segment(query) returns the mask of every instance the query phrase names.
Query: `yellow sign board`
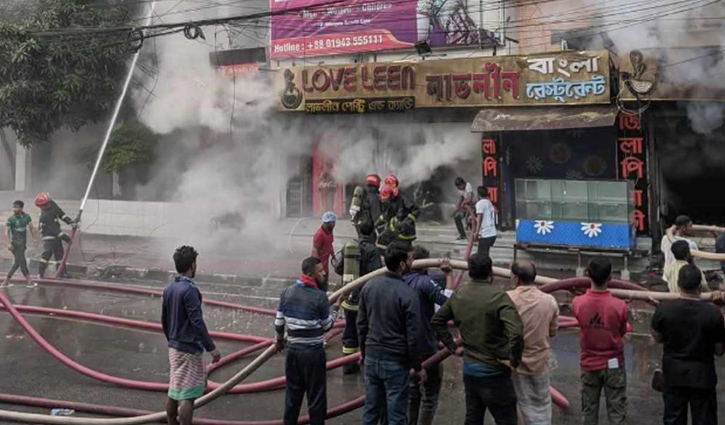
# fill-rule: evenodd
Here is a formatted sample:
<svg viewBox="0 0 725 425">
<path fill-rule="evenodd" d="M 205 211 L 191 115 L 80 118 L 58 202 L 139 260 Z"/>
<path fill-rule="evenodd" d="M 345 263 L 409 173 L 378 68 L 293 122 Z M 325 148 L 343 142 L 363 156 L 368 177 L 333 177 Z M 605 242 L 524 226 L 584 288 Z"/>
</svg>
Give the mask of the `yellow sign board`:
<svg viewBox="0 0 725 425">
<path fill-rule="evenodd" d="M 510 56 L 410 62 L 373 63 L 327 66 L 287 68 L 278 73 L 276 84 L 282 110 L 315 113 L 355 113 L 408 110 L 414 108 L 548 105 L 587 104 L 610 104 L 609 55 L 607 51 L 564 52 L 526 56 Z"/>
</svg>

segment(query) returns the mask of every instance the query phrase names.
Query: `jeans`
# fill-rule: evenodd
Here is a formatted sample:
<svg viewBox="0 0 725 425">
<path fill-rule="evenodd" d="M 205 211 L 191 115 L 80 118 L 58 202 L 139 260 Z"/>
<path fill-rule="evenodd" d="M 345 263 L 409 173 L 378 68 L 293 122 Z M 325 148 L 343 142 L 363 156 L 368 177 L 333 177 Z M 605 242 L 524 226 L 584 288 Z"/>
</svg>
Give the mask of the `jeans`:
<svg viewBox="0 0 725 425">
<path fill-rule="evenodd" d="M 467 217 L 467 213 L 465 209 L 461 209 L 454 213 L 454 220 L 461 239 L 466 239 L 466 233 L 465 228 L 464 221 Z"/>
<path fill-rule="evenodd" d="M 497 236 L 492 236 L 494 237 L 483 238 L 479 238 L 478 241 L 478 249 L 477 253 L 479 254 L 483 253 L 486 257 L 490 256 L 489 253 L 490 253 L 490 249 L 494 244 L 496 240 Z"/>
<path fill-rule="evenodd" d="M 22 246 L 13 245 L 12 252 L 14 257 L 14 261 L 9 271 L 8 272 L 7 277 L 9 280 L 20 267 L 23 276 L 27 278 L 30 275 L 27 262 L 25 255 L 26 247 Z"/>
<path fill-rule="evenodd" d="M 315 347 L 297 347 L 290 345 L 287 352 L 285 374 L 287 382 L 284 417 L 283 421 L 284 425 L 296 425 L 304 396 L 307 395 L 308 411 L 310 419 L 310 425 L 324 425 L 327 409 L 326 386 L 326 357 L 324 347 L 320 345 Z"/>
<path fill-rule="evenodd" d="M 364 365 L 365 371 L 365 384 L 366 394 L 362 425 L 376 425 L 386 417 L 383 413 L 387 408 L 388 425 L 407 425 L 407 416 L 410 373 L 410 368 L 406 365 L 394 360 L 383 359 L 370 356 L 366 356 Z"/>
<path fill-rule="evenodd" d="M 480 377 L 464 374 L 464 379 L 466 410 L 465 425 L 483 425 L 487 408 L 493 417 L 496 425 L 517 425 L 517 401 L 512 381 L 508 373 L 493 377 Z"/>
<path fill-rule="evenodd" d="M 432 425 L 436 411 L 443 378 L 443 365 L 439 363 L 428 369 L 428 380 L 422 387 L 415 381 L 411 380 L 410 387 L 408 414 L 408 425 Z"/>
<path fill-rule="evenodd" d="M 599 411 L 601 392 L 603 388 L 604 390 L 606 401 L 608 420 L 610 425 L 622 425 L 626 424 L 627 408 L 626 385 L 626 372 L 622 367 L 615 369 L 605 369 L 587 372 L 582 372 L 581 376 L 582 386 L 581 392 L 583 423 L 585 425 L 598 425 L 599 417 Z"/>
<path fill-rule="evenodd" d="M 663 395 L 664 403 L 664 425 L 688 425 L 688 405 L 692 418 L 692 425 L 715 425 L 718 423 L 717 414 L 717 394 L 716 389 L 672 388 L 665 388 Z"/>
</svg>

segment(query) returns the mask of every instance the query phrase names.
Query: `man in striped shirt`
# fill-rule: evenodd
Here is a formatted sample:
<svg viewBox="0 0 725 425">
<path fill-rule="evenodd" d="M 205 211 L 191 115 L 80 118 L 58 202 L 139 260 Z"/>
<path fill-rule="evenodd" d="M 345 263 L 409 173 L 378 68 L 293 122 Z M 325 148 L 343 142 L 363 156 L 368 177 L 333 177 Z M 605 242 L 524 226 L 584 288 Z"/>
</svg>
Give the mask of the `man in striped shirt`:
<svg viewBox="0 0 725 425">
<path fill-rule="evenodd" d="M 326 271 L 318 258 L 311 257 L 304 260 L 302 264 L 302 273 L 296 283 L 285 289 L 281 295 L 275 322 L 275 328 L 277 339 L 276 347 L 278 352 L 285 348 L 284 332 L 287 327 L 287 352 L 285 373 L 287 381 L 284 420 L 284 425 L 296 425 L 304 396 L 307 394 L 310 425 L 319 425 L 324 424 L 327 409 L 326 386 L 326 357 L 324 348 L 325 338 L 324 333 L 330 330 L 336 320 L 342 297 L 338 298 L 338 303 L 330 308 L 326 294 L 319 287 L 325 280 Z"/>
</svg>

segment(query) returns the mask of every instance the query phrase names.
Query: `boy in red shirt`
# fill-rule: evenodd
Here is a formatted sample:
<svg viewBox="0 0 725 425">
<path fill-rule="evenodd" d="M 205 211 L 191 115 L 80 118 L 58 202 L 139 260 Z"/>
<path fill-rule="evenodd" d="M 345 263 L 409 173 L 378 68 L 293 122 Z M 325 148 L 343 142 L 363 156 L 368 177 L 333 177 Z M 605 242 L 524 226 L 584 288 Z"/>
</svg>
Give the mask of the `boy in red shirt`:
<svg viewBox="0 0 725 425">
<path fill-rule="evenodd" d="M 628 317 L 628 309 L 626 304 L 612 295 L 606 288 L 611 278 L 611 264 L 607 259 L 598 257 L 590 260 L 587 269 L 587 275 L 592 281 L 591 288 L 585 294 L 574 299 L 572 305 L 572 309 L 579 323 L 580 335 L 582 382 L 581 392 L 583 425 L 598 425 L 600 396 L 603 388 L 605 394 L 608 418 L 610 425 L 620 425 L 626 423 L 627 400 L 626 395 L 626 373 L 624 367 L 624 345 L 623 338 L 627 331 Z"/>
<path fill-rule="evenodd" d="M 331 211 L 326 211 L 323 216 L 321 227 L 315 232 L 313 239 L 313 247 L 311 256 L 319 259 L 325 272 L 324 282 L 318 285 L 320 289 L 327 293 L 329 283 L 329 270 L 330 258 L 335 259 L 333 244 L 334 240 L 333 231 L 335 227 L 337 219 L 337 214 Z"/>
</svg>

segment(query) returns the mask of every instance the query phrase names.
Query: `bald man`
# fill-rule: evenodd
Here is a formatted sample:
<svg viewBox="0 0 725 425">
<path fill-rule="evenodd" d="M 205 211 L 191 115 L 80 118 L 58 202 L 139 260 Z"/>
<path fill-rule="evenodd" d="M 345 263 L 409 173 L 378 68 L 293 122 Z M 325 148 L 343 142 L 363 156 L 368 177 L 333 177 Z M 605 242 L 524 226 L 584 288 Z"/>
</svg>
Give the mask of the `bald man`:
<svg viewBox="0 0 725 425">
<path fill-rule="evenodd" d="M 523 416 L 524 424 L 551 424 L 551 401 L 549 389 L 550 383 L 549 362 L 550 338 L 555 336 L 558 326 L 559 307 L 553 296 L 542 292 L 535 286 L 536 268 L 533 263 L 524 261 L 516 261 L 512 266 L 511 282 L 516 288 L 508 292 L 522 320 L 524 333 L 524 349 L 522 362 L 512 375 L 520 412 Z"/>
</svg>

